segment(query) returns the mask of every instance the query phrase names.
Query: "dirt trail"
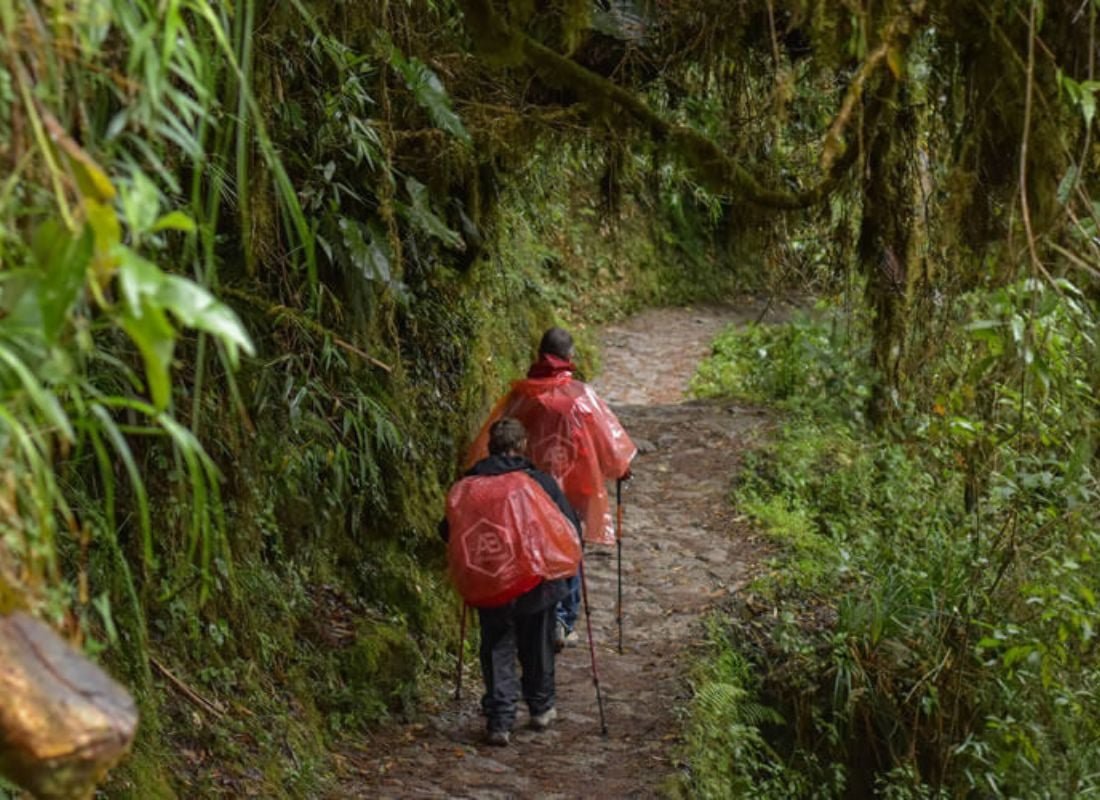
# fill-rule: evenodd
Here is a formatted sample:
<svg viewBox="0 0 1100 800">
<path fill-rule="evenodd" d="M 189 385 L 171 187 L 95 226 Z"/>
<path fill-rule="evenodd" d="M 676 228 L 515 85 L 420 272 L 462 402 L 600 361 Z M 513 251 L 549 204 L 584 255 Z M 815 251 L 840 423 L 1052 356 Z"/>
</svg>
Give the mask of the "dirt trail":
<svg viewBox="0 0 1100 800">
<path fill-rule="evenodd" d="M 481 685 L 475 667 L 465 683 L 461 706 L 442 699 L 426 721 L 382 732 L 343 760 L 348 774 L 338 796 L 370 798 L 640 798 L 657 796 L 675 768 L 673 752 L 678 740 L 677 710 L 689 696 L 685 678 L 688 648 L 698 641 L 700 615 L 742 586 L 757 558 L 756 548 L 737 527 L 728 499 L 731 479 L 747 441 L 759 434 L 764 420 L 759 412 L 735 405 L 685 402 L 686 385 L 715 334 L 727 324 L 755 319 L 763 307 L 734 308 L 659 309 L 644 313 L 602 331 L 603 375 L 593 384 L 614 409 L 642 451 L 634 466 L 635 479 L 625 491 L 624 584 L 625 636 L 623 655 L 616 653 L 614 549 L 590 547 L 586 558 L 594 635 L 609 732 L 601 738 L 586 639 L 565 651 L 557 660 L 558 722 L 544 734 L 528 730 L 522 704 L 511 746 L 499 749 L 483 744 L 483 719 L 477 711 Z"/>
</svg>

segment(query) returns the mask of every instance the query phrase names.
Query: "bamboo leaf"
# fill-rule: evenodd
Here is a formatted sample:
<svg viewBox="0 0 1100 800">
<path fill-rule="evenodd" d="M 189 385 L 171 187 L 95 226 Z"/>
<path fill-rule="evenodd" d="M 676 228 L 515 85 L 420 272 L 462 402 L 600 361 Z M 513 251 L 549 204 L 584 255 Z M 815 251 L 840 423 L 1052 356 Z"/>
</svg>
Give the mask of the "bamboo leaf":
<svg viewBox="0 0 1100 800">
<path fill-rule="evenodd" d="M 154 561 L 149 505 L 147 491 L 139 469 L 127 442 L 108 412 L 100 403 L 91 404 L 90 410 L 99 420 L 103 429 L 127 472 L 138 508 L 140 529 L 142 537 L 145 562 L 152 565 Z"/>
<path fill-rule="evenodd" d="M 71 423 L 55 394 L 47 390 L 40 384 L 26 364 L 6 346 L 0 344 L 0 361 L 8 367 L 17 378 L 33 404 L 47 421 L 58 430 L 63 437 L 69 441 L 74 441 L 75 437 Z"/>
</svg>

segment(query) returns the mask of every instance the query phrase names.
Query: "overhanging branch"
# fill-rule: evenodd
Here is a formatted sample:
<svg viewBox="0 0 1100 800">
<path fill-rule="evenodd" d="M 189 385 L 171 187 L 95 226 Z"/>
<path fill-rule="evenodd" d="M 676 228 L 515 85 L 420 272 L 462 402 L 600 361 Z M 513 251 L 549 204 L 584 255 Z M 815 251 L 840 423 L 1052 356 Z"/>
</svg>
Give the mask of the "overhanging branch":
<svg viewBox="0 0 1100 800">
<path fill-rule="evenodd" d="M 486 57 L 503 66 L 530 65 L 547 83 L 572 88 L 590 108 L 600 110 L 611 106 L 626 116 L 631 123 L 657 141 L 667 143 L 684 158 L 687 165 L 704 184 L 720 190 L 731 190 L 747 201 L 770 208 L 794 210 L 817 204 L 833 191 L 858 155 L 858 148 L 848 147 L 839 158 L 825 157 L 826 172 L 811 188 L 796 192 L 775 189 L 762 185 L 743 165 L 732 159 L 711 139 L 688 127 L 671 123 L 655 112 L 634 94 L 558 53 L 508 24 L 496 11 L 491 0 L 459 0 L 467 27 L 477 47 Z M 890 31 L 907 43 L 911 25 L 894 24 Z M 845 127 L 843 123 L 830 127 L 830 133 L 836 135 Z M 826 144 L 835 152 L 838 148 L 835 139 Z"/>
</svg>

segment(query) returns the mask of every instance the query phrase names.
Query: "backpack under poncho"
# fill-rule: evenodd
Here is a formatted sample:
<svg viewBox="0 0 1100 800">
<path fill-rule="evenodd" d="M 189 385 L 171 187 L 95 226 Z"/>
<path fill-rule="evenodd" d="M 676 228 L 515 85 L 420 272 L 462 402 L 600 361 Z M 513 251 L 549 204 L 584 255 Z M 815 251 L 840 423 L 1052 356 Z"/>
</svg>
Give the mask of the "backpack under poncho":
<svg viewBox="0 0 1100 800">
<path fill-rule="evenodd" d="M 469 606 L 490 608 L 502 605 L 537 586 L 541 581 L 565 578 L 576 574 L 581 554 L 576 530 L 537 482 L 522 470 L 497 475 L 465 477 L 453 486 L 447 498 L 446 514 L 449 526 L 448 559 L 451 576 L 460 594 Z"/>
<path fill-rule="evenodd" d="M 591 387 L 567 374 L 544 378 L 529 378 L 515 382 L 510 393 L 498 403 L 470 449 L 466 463 L 471 464 L 487 456 L 488 432 L 493 422 L 505 416 L 516 418 L 525 426 L 528 438 L 527 455 L 537 468 L 552 475 L 558 482 L 566 497 L 583 521 L 583 534 L 586 541 L 602 544 L 614 544 L 615 533 L 605 481 L 619 478 L 626 473 L 637 449 L 613 413 Z"/>
</svg>

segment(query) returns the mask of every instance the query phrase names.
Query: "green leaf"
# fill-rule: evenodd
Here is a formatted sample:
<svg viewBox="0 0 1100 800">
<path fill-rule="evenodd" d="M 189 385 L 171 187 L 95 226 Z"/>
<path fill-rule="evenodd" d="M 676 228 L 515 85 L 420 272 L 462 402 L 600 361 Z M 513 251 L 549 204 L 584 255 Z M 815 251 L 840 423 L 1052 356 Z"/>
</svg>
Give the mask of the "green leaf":
<svg viewBox="0 0 1100 800">
<path fill-rule="evenodd" d="M 150 230 L 152 232 L 158 232 L 164 230 L 176 230 L 190 233 L 196 230 L 195 222 L 186 214 L 181 211 L 177 210 L 168 213 L 162 216 L 154 222 Z"/>
<path fill-rule="evenodd" d="M 458 115 L 452 110 L 449 97 L 438 75 L 424 63 L 414 57 L 406 59 L 396 47 L 392 47 L 390 54 L 390 62 L 402 76 L 420 106 L 426 110 L 435 126 L 452 134 L 466 144 L 470 144 L 472 140 Z"/>
<path fill-rule="evenodd" d="M 140 256 L 128 247 L 118 245 L 114 252 L 119 262 L 119 282 L 123 297 L 132 316 L 140 318 L 145 311 L 145 300 L 156 295 L 164 280 L 164 274 L 156 265 Z"/>
<path fill-rule="evenodd" d="M 192 525 L 187 548 L 188 559 L 194 561 L 201 545 L 201 555 L 199 562 L 203 580 L 200 598 L 204 598 L 210 578 L 209 570 L 213 556 L 214 538 L 218 531 L 224 532 L 224 522 L 220 513 L 220 496 L 218 486 L 221 476 L 216 466 L 191 431 L 174 420 L 170 415 L 164 413 L 157 415 L 157 421 L 168 433 L 187 466 L 192 490 Z M 223 535 L 221 543 L 223 552 L 228 558 L 228 550 Z"/>
<path fill-rule="evenodd" d="M 966 330 L 973 331 L 978 331 L 1002 327 L 1004 325 L 1003 321 L 997 320 L 987 320 L 977 320 L 965 326 Z"/>
<path fill-rule="evenodd" d="M 1086 127 L 1090 127 L 1095 116 L 1096 110 L 1096 101 L 1095 94 L 1091 91 L 1087 91 L 1082 93 L 1080 100 L 1080 104 Z"/>
<path fill-rule="evenodd" d="M 14 373 L 33 404 L 47 421 L 55 427 L 69 441 L 75 440 L 73 428 L 56 395 L 41 385 L 24 362 L 6 347 L 0 344 L 0 361 Z"/>
<path fill-rule="evenodd" d="M 1019 315 L 1013 315 L 1010 321 L 1010 325 L 1013 339 L 1016 343 L 1020 343 L 1023 341 L 1025 332 L 1025 320 Z"/>
<path fill-rule="evenodd" d="M 164 313 L 160 308 L 146 304 L 140 315 L 125 313 L 122 318 L 123 328 L 138 348 L 143 358 L 149 390 L 154 406 L 159 410 L 166 408 L 170 402 L 171 394 L 170 369 L 176 334 Z"/>
<path fill-rule="evenodd" d="M 461 251 L 465 251 L 465 243 L 459 233 L 449 228 L 444 221 L 433 212 L 427 187 L 412 177 L 407 177 L 405 184 L 412 205 L 406 208 L 407 215 L 412 223 L 424 233 L 437 239 L 448 247 Z"/>
<path fill-rule="evenodd" d="M 347 218 L 341 218 L 338 223 L 342 236 L 343 242 L 353 266 L 369 281 L 378 281 L 388 285 L 392 279 L 391 264 L 388 249 L 384 243 L 384 239 L 378 232 L 368 229 L 364 232 L 363 224 Z"/>
<path fill-rule="evenodd" d="M 42 330 L 45 323 L 42 318 L 42 305 L 40 294 L 43 282 L 42 277 L 29 270 L 13 270 L 2 274 L 2 291 L 0 291 L 0 328 L 6 338 L 29 334 L 34 335 Z"/>
<path fill-rule="evenodd" d="M 1078 83 L 1058 69 L 1057 74 L 1057 80 L 1061 89 L 1065 90 L 1072 103 L 1080 107 L 1087 128 L 1092 125 L 1096 111 L 1096 100 L 1095 93 L 1100 87 L 1100 81 L 1087 81 Z"/>
<path fill-rule="evenodd" d="M 42 312 L 43 332 L 49 342 L 56 341 L 73 307 L 81 296 L 92 254 L 93 233 L 86 225 L 80 237 L 69 236 L 60 230 L 54 232 L 54 246 L 50 248 L 48 261 L 40 264 L 46 274 L 40 288 L 39 297 Z"/>
<path fill-rule="evenodd" d="M 17 416 L 5 405 L 0 402 L 0 425 L 11 433 L 22 455 L 22 463 L 34 477 L 30 482 L 31 509 L 37 518 L 39 535 L 48 547 L 47 560 L 54 561 L 52 544 L 56 529 L 56 512 L 60 510 L 63 516 L 70 518 L 72 513 L 65 498 L 58 490 L 54 472 L 46 456 L 38 447 L 39 437 L 32 436 Z"/>
<path fill-rule="evenodd" d="M 122 240 L 122 229 L 119 223 L 118 216 L 113 206 L 99 203 L 87 199 L 84 204 L 89 227 L 94 231 L 96 250 L 97 254 L 108 254 Z"/>
<path fill-rule="evenodd" d="M 138 236 L 150 231 L 153 226 L 159 212 L 160 204 L 160 194 L 155 183 L 140 170 L 134 169 L 130 184 L 124 190 L 122 198 L 123 213 L 131 233 Z"/>
<path fill-rule="evenodd" d="M 159 408 L 165 408 L 169 394 L 168 371 L 175 340 L 177 335 L 166 314 L 171 313 L 182 325 L 211 333 L 225 346 L 232 364 L 236 365 L 240 349 L 253 355 L 254 348 L 248 335 L 236 314 L 197 283 L 182 277 L 165 273 L 155 265 L 124 246 L 115 248 L 120 261 L 119 282 L 127 308 L 123 321 L 124 328 L 142 351 L 154 404 Z"/>
<path fill-rule="evenodd" d="M 1060 89 L 1064 90 L 1072 101 L 1076 103 L 1082 94 L 1080 85 L 1073 79 L 1064 73 L 1060 67 L 1056 71 L 1056 79 Z"/>
<path fill-rule="evenodd" d="M 236 366 L 239 349 L 252 356 L 255 352 L 250 337 L 234 311 L 196 283 L 180 276 L 167 275 L 157 294 L 157 299 L 184 325 L 213 334 L 226 348 L 232 364 Z"/>
<path fill-rule="evenodd" d="M 104 592 L 92 600 L 93 606 L 99 614 L 109 641 L 112 644 L 117 644 L 119 638 L 117 630 L 115 626 L 111 610 L 109 594 Z"/>
<path fill-rule="evenodd" d="M 1083 585 L 1079 585 L 1077 588 L 1082 599 L 1091 607 L 1095 607 L 1097 604 L 1097 600 L 1095 592 L 1087 586 Z"/>
<path fill-rule="evenodd" d="M 91 406 L 91 411 L 98 419 L 127 472 L 138 508 L 139 524 L 142 536 L 144 557 L 147 564 L 154 564 L 149 502 L 146 487 L 129 445 L 107 410 L 101 405 L 97 403 Z"/>
<path fill-rule="evenodd" d="M 1018 645 L 1010 648 L 1003 654 L 1003 662 L 1006 667 L 1010 667 L 1037 652 L 1034 646 L 1030 645 Z"/>
<path fill-rule="evenodd" d="M 1068 201 L 1070 191 L 1077 181 L 1079 173 L 1079 169 L 1076 164 L 1071 164 L 1067 170 L 1057 189 L 1056 195 L 1059 203 L 1064 206 Z"/>
</svg>

